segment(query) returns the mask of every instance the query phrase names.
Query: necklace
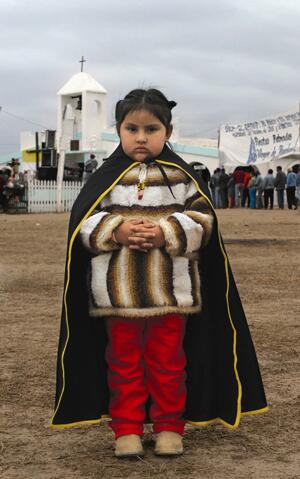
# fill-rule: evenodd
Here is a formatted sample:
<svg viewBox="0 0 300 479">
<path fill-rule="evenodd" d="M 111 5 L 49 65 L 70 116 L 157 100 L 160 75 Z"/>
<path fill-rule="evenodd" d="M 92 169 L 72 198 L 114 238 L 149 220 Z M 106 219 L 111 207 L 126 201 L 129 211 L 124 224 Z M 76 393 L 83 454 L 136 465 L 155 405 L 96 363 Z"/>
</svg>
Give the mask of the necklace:
<svg viewBox="0 0 300 479">
<path fill-rule="evenodd" d="M 174 199 L 176 199 L 175 195 L 174 194 L 170 185 L 170 183 L 166 173 L 163 167 L 159 163 L 155 163 L 155 160 L 151 159 L 147 160 L 140 165 L 138 179 L 138 199 L 141 200 L 143 199 L 144 195 L 145 184 L 147 175 L 147 166 L 151 164 L 156 164 L 156 165 L 160 171 L 164 179 L 165 184 L 168 188 Z"/>
<path fill-rule="evenodd" d="M 141 200 L 143 199 L 144 194 L 145 184 L 147 173 L 147 166 L 145 163 L 141 163 L 139 170 L 138 181 L 138 199 Z"/>
</svg>

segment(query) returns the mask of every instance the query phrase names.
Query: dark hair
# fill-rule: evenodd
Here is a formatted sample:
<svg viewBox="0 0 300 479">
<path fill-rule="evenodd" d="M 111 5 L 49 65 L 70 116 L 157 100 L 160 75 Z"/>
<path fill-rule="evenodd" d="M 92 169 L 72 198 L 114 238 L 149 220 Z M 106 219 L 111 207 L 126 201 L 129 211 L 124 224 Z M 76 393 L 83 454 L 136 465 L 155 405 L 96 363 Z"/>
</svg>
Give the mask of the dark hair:
<svg viewBox="0 0 300 479">
<path fill-rule="evenodd" d="M 277 166 L 277 170 L 282 171 L 282 167 L 281 166 Z"/>
<path fill-rule="evenodd" d="M 268 169 L 268 174 L 272 174 L 273 173 L 273 169 Z"/>
<path fill-rule="evenodd" d="M 143 89 L 134 89 L 127 94 L 124 99 L 117 102 L 115 110 L 115 116 L 117 128 L 122 123 L 129 112 L 145 109 L 159 119 L 167 129 L 171 126 L 172 116 L 171 110 L 178 104 L 174 101 L 169 101 L 161 91 L 152 88 L 147 90 Z"/>
</svg>

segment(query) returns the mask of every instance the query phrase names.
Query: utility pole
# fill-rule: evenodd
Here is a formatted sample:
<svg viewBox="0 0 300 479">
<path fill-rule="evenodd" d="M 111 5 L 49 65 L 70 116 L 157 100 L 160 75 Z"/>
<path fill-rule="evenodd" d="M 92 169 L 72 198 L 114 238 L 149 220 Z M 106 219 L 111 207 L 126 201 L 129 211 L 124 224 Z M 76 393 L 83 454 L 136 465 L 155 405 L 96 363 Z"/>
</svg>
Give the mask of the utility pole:
<svg viewBox="0 0 300 479">
<path fill-rule="evenodd" d="M 35 154 L 36 160 L 36 177 L 38 180 L 39 174 L 39 136 L 38 132 L 35 132 L 35 150 L 36 156 Z"/>
<path fill-rule="evenodd" d="M 223 158 L 221 154 L 220 156 L 220 126 L 218 129 L 218 145 L 217 143 L 218 150 L 219 166 L 221 169 L 224 165 L 223 164 Z"/>
<path fill-rule="evenodd" d="M 57 181 L 56 202 L 56 209 L 57 213 L 62 212 L 62 188 L 64 172 L 65 158 L 65 152 L 66 150 L 65 143 L 62 135 L 62 137 L 58 139 L 58 148 L 59 156 L 58 160 L 57 177 Z"/>
<path fill-rule="evenodd" d="M 299 128 L 298 135 L 298 149 L 300 154 L 300 100 L 299 102 L 299 111 L 298 124 Z"/>
</svg>

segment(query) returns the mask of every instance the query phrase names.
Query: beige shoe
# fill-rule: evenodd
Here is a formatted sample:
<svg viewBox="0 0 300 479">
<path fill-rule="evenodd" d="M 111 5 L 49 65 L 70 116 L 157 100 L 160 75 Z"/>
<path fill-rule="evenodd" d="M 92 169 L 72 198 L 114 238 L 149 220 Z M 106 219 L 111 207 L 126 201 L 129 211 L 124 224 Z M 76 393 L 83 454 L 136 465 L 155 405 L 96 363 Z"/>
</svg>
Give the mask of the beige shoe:
<svg viewBox="0 0 300 479">
<path fill-rule="evenodd" d="M 183 450 L 182 437 L 181 435 L 175 432 L 167 431 L 163 431 L 159 433 L 158 432 L 154 451 L 156 455 L 179 455 L 183 454 Z"/>
<path fill-rule="evenodd" d="M 124 435 L 117 438 L 116 443 L 115 452 L 115 456 L 120 457 L 131 457 L 142 456 L 144 453 L 141 439 L 139 435 L 133 434 Z"/>
</svg>

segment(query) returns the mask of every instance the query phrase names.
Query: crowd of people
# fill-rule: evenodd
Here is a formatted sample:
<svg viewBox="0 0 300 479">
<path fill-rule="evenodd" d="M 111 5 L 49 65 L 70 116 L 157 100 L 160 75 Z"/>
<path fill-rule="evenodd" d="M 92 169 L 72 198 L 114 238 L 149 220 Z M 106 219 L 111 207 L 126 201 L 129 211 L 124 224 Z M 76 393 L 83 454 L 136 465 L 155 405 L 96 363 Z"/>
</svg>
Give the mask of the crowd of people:
<svg viewBox="0 0 300 479">
<path fill-rule="evenodd" d="M 269 169 L 267 174 L 263 177 L 257 168 L 251 167 L 246 168 L 238 167 L 232 173 L 227 174 L 224 168 L 217 168 L 211 177 L 209 183 L 213 201 L 215 208 L 222 208 L 247 207 L 253 209 L 273 209 L 274 205 L 274 193 L 276 190 L 278 209 L 284 209 L 285 205 L 285 196 L 288 209 L 297 209 L 300 204 L 300 166 L 288 170 L 287 174 L 284 173 L 281 166 L 277 166 L 275 176 L 273 169 Z"/>
<path fill-rule="evenodd" d="M 10 198 L 13 196 L 18 200 L 23 196 L 29 177 L 34 177 L 28 170 L 23 173 L 19 173 L 15 168 L 8 165 L 6 165 L 0 169 L 0 211 L 7 212 L 8 207 Z"/>
<path fill-rule="evenodd" d="M 225 168 L 217 168 L 210 177 L 207 167 L 200 174 L 209 185 L 213 202 L 215 208 L 226 208 L 247 207 L 253 209 L 273 209 L 274 205 L 274 193 L 276 192 L 278 209 L 284 209 L 286 202 L 288 209 L 297 209 L 300 204 L 300 165 L 288 170 L 286 175 L 281 166 L 277 166 L 275 176 L 273 169 L 269 169 L 267 174 L 263 177 L 256 167 L 238 167 L 231 173 L 226 173 Z M 19 185 L 26 185 L 30 177 L 33 178 L 33 172 L 25 171 L 22 173 L 16 172 L 14 168 L 6 166 L 0 170 L 0 206 L 4 212 L 7 208 L 7 204 L 9 192 Z M 95 156 L 91 154 L 91 159 L 88 163 L 83 175 L 83 181 L 86 182 L 90 175 L 95 171 L 97 162 L 94 160 Z"/>
</svg>

